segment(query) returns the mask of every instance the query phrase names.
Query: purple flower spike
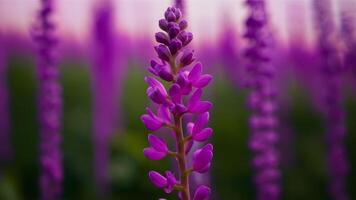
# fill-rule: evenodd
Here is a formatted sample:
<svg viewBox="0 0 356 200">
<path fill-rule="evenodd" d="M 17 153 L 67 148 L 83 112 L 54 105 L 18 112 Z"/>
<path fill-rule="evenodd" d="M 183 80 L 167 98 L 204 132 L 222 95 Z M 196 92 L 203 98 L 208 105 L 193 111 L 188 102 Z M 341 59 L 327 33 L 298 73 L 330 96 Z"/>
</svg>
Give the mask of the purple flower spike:
<svg viewBox="0 0 356 200">
<path fill-rule="evenodd" d="M 276 147 L 278 141 L 279 135 L 276 131 L 278 124 L 278 120 L 275 112 L 277 107 L 275 97 L 275 87 L 273 78 L 275 73 L 274 67 L 270 62 L 271 58 L 269 46 L 271 42 L 271 36 L 268 29 L 268 21 L 265 4 L 265 0 L 247 0 L 246 3 L 249 9 L 250 13 L 245 22 L 246 30 L 244 36 L 249 42 L 244 54 L 248 61 L 246 64 L 246 70 L 250 79 L 247 85 L 251 90 L 247 104 L 251 110 L 252 114 L 249 119 L 249 123 L 251 135 L 248 144 L 253 154 L 252 164 L 255 171 L 254 181 L 256 186 L 257 200 L 275 200 L 279 199 L 280 185 L 280 176 L 273 176 L 265 172 L 275 172 L 280 175 L 279 166 L 279 153 Z"/>
<path fill-rule="evenodd" d="M 208 200 L 209 197 L 211 193 L 211 189 L 208 187 L 204 185 L 199 186 L 196 190 L 193 198 L 193 200 Z"/>
<path fill-rule="evenodd" d="M 61 93 L 61 87 L 58 74 L 60 74 L 54 52 L 57 46 L 57 39 L 55 35 L 56 26 L 51 19 L 54 12 L 52 0 L 43 0 L 41 3 L 41 7 L 38 13 L 38 20 L 34 32 L 33 38 L 37 45 L 37 57 L 38 61 L 37 65 L 39 82 L 38 93 L 38 107 L 40 134 L 40 156 L 40 175 L 39 179 L 40 193 L 40 199 L 45 200 L 50 200 L 61 199 L 62 181 L 63 178 L 62 169 L 61 137 L 60 133 L 61 131 L 62 104 Z"/>
<path fill-rule="evenodd" d="M 331 199 L 342 200 L 346 200 L 350 198 L 347 189 L 347 178 L 349 174 L 349 163 L 347 159 L 347 151 L 345 147 L 344 141 L 346 137 L 347 130 L 345 112 L 343 105 L 343 97 L 341 83 L 345 72 L 343 60 L 342 62 L 339 56 L 340 52 L 339 45 L 341 41 L 336 38 L 337 33 L 337 29 L 332 16 L 332 2 L 329 0 L 313 0 L 314 8 L 315 24 L 317 28 L 319 53 L 322 58 L 320 65 L 320 71 L 321 79 L 324 83 L 323 88 L 323 107 L 325 114 L 326 135 L 327 155 L 327 166 L 329 178 L 329 188 Z M 352 43 L 347 44 L 352 46 Z"/>
<path fill-rule="evenodd" d="M 189 182 L 189 176 L 194 171 L 201 173 L 207 172 L 210 168 L 213 155 L 213 146 L 209 144 L 195 152 L 193 158 L 188 158 L 187 155 L 195 142 L 203 142 L 209 139 L 213 133 L 213 130 L 207 126 L 209 119 L 209 111 L 213 106 L 211 102 L 201 100 L 203 91 L 202 89 L 210 83 L 213 77 L 208 74 L 203 74 L 203 65 L 196 62 L 191 70 L 186 67 L 194 62 L 194 51 L 190 50 L 183 50 L 183 48 L 189 44 L 193 38 L 192 33 L 186 31 L 188 24 L 186 20 L 182 19 L 182 12 L 177 8 L 171 7 L 166 10 L 164 17 L 166 18 L 159 21 L 159 27 L 165 32 L 159 32 L 155 34 L 156 41 L 161 44 L 155 47 L 158 57 L 162 60 L 162 64 L 158 64 L 156 61 L 152 60 L 148 69 L 153 75 L 160 78 L 168 83 L 163 84 L 158 80 L 152 77 L 146 77 L 145 80 L 148 84 L 147 95 L 152 102 L 158 105 L 157 115 L 153 113 L 149 108 L 146 113 L 141 116 L 141 120 L 149 131 L 155 131 L 163 127 L 170 129 L 174 134 L 173 138 L 177 145 L 174 151 L 169 150 L 165 141 L 157 136 L 151 134 L 148 136 L 149 146 L 143 150 L 145 156 L 151 160 L 159 160 L 169 156 L 173 157 L 178 162 L 179 176 L 179 180 L 168 170 L 164 176 L 154 171 L 149 171 L 149 178 L 154 185 L 163 189 L 166 193 L 170 193 L 174 190 L 178 190 L 178 198 L 184 200 L 191 200 L 191 196 Z M 210 194 L 210 189 L 205 186 L 201 186 L 196 192 L 194 199 L 199 200 L 207 199 Z M 197 114 L 198 117 L 195 123 L 191 122 L 187 122 L 187 134 L 182 129 L 183 125 L 183 118 L 186 114 Z M 189 167 L 188 163 L 194 163 Z"/>
</svg>

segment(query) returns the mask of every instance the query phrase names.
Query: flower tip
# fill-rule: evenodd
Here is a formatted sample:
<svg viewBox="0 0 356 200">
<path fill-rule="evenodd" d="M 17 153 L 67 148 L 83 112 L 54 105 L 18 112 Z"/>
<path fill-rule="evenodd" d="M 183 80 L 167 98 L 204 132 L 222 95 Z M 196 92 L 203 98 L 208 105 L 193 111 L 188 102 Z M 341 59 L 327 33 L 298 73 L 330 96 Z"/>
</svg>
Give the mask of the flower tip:
<svg viewBox="0 0 356 200">
<path fill-rule="evenodd" d="M 143 151 L 144 156 L 151 160 L 160 160 L 166 156 L 166 153 L 158 151 L 155 149 L 151 147 L 147 147 L 149 148 L 145 148 Z"/>
<path fill-rule="evenodd" d="M 155 171 L 151 170 L 148 175 L 150 180 L 156 187 L 161 188 L 165 187 L 167 184 L 167 179 L 159 173 Z"/>
<path fill-rule="evenodd" d="M 193 200 L 207 200 L 209 197 L 211 193 L 211 189 L 208 187 L 204 185 L 199 186 L 196 190 L 193 198 Z"/>
</svg>

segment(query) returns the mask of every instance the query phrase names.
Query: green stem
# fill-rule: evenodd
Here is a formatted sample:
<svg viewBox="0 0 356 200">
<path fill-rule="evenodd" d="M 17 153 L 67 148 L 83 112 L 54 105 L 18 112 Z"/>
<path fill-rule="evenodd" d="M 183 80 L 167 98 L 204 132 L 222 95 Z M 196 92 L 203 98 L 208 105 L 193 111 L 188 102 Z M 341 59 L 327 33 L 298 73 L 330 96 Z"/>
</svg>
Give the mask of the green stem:
<svg viewBox="0 0 356 200">
<path fill-rule="evenodd" d="M 179 167 L 181 184 L 182 188 L 182 196 L 183 200 L 190 200 L 189 181 L 189 173 L 186 173 L 187 169 L 186 168 L 186 163 L 185 144 L 184 137 L 182 127 L 182 117 L 180 116 L 175 116 L 176 135 L 177 143 L 177 151 L 178 155 L 177 158 Z"/>
</svg>

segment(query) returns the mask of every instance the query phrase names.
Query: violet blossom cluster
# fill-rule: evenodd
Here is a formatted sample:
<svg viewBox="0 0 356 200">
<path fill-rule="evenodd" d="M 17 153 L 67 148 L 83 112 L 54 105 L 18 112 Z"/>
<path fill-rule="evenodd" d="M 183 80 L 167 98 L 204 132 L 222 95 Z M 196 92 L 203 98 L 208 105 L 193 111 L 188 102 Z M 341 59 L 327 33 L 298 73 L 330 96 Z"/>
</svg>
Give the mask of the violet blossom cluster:
<svg viewBox="0 0 356 200">
<path fill-rule="evenodd" d="M 327 166 L 330 179 L 329 185 L 329 189 L 332 199 L 341 200 L 345 200 L 349 199 L 346 189 L 346 180 L 348 175 L 349 169 L 344 142 L 346 135 L 345 112 L 342 103 L 341 81 L 344 67 L 341 61 L 339 47 L 340 42 L 338 39 L 332 17 L 331 8 L 331 2 L 328 0 L 314 0 L 314 8 L 315 22 L 318 29 L 318 41 L 320 56 L 323 58 L 321 64 L 320 71 L 324 86 L 324 93 L 323 97 L 325 116 L 326 133 L 327 155 Z"/>
<path fill-rule="evenodd" d="M 54 9 L 52 0 L 42 0 L 40 10 L 38 13 L 38 21 L 34 29 L 34 39 L 37 44 L 38 50 L 38 74 L 39 78 L 38 95 L 38 109 L 40 133 L 40 177 L 39 181 L 41 195 L 40 199 L 49 200 L 59 199 L 61 192 L 61 185 L 63 177 L 62 166 L 62 154 L 60 149 L 61 137 L 60 133 L 61 129 L 62 102 L 61 97 L 61 86 L 59 82 L 59 71 L 55 56 L 55 50 L 57 42 L 57 39 L 54 34 L 56 27 L 51 18 Z"/>
<path fill-rule="evenodd" d="M 175 142 L 175 151 L 170 150 L 165 139 L 161 138 L 154 134 L 148 134 L 149 147 L 144 149 L 144 155 L 151 160 L 160 160 L 168 156 L 173 157 L 177 162 L 179 170 L 178 178 L 172 171 L 167 171 L 163 174 L 153 170 L 149 172 L 149 179 L 156 187 L 161 188 L 167 193 L 171 193 L 174 190 L 178 191 L 178 196 L 184 200 L 191 200 L 191 195 L 189 185 L 189 175 L 192 173 L 204 173 L 208 171 L 211 165 L 213 154 L 213 144 L 207 144 L 193 153 L 192 160 L 192 166 L 188 166 L 187 154 L 189 153 L 194 142 L 204 142 L 208 140 L 214 132 L 211 128 L 206 127 L 209 120 L 209 111 L 212 107 L 212 103 L 208 101 L 202 101 L 201 98 L 203 90 L 212 80 L 212 76 L 208 74 L 202 74 L 203 67 L 201 63 L 194 63 L 194 58 L 193 51 L 188 48 L 188 44 L 192 41 L 193 37 L 192 33 L 185 30 L 188 24 L 186 20 L 182 19 L 182 15 L 180 9 L 173 7 L 169 7 L 164 14 L 164 19 L 159 20 L 159 26 L 163 31 L 155 34 L 155 39 L 159 43 L 155 48 L 160 61 L 152 60 L 148 70 L 155 76 L 148 76 L 144 78 L 148 85 L 147 94 L 150 99 L 157 107 L 157 113 L 153 112 L 150 108 L 146 109 L 147 113 L 141 116 L 141 120 L 151 133 L 165 127 L 173 132 L 173 138 Z M 211 190 L 208 186 L 202 185 L 196 189 L 192 200 L 204 200 L 209 198 Z M 197 115 L 195 122 L 189 122 L 183 127 L 183 119 L 186 114 L 193 114 Z M 168 89 L 157 79 L 154 77 L 158 77 L 168 85 Z"/>
<path fill-rule="evenodd" d="M 248 100 L 248 105 L 252 112 L 249 123 L 251 134 L 249 143 L 249 147 L 254 154 L 252 164 L 255 171 L 254 184 L 255 182 L 257 193 L 257 199 L 262 200 L 272 200 L 279 199 L 280 193 L 280 181 L 281 173 L 279 169 L 279 153 L 275 145 L 279 139 L 279 135 L 276 131 L 278 120 L 275 113 L 277 108 L 276 99 L 276 90 L 273 83 L 274 75 L 274 68 L 270 62 L 269 46 L 271 42 L 271 37 L 268 28 L 268 22 L 264 0 L 247 0 L 246 3 L 249 9 L 249 15 L 246 21 L 246 32 L 244 36 L 248 39 L 248 46 L 245 52 L 247 63 L 246 69 L 250 78 L 248 86 L 251 90 Z"/>
</svg>

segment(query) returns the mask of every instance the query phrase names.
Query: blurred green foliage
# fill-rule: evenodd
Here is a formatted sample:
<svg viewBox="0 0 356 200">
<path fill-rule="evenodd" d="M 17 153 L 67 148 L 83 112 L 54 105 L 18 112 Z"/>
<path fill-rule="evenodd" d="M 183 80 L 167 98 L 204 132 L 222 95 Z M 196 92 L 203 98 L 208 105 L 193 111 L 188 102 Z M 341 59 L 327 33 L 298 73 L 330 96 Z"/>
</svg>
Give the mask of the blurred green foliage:
<svg viewBox="0 0 356 200">
<path fill-rule="evenodd" d="M 153 169 L 163 171 L 171 167 L 169 159 L 157 162 L 150 161 L 143 156 L 142 149 L 147 145 L 146 132 L 139 119 L 145 108 L 149 103 L 145 94 L 146 85 L 143 79 L 145 73 L 141 63 L 131 62 L 121 86 L 124 90 L 119 102 L 121 109 L 121 122 L 111 142 L 111 161 L 109 170 L 112 188 L 112 195 L 108 199 L 132 200 L 137 199 L 156 199 L 163 197 L 170 199 L 176 199 L 175 195 L 167 195 L 150 184 L 147 177 L 148 170 Z M 214 192 L 214 199 L 254 199 L 254 188 L 251 180 L 253 172 L 250 167 L 250 160 L 251 154 L 247 147 L 248 133 L 247 120 L 249 113 L 245 106 L 246 92 L 233 86 L 227 79 L 225 74 L 222 72 L 215 75 L 215 80 L 208 93 L 215 105 L 211 115 L 211 125 L 214 129 L 215 134 L 212 140 L 215 150 L 211 179 Z M 29 200 L 38 198 L 37 178 L 39 173 L 38 162 L 38 130 L 36 114 L 36 75 L 33 64 L 33 60 L 27 57 L 16 57 L 11 59 L 8 74 L 8 82 L 10 95 L 11 109 L 12 143 L 15 151 L 13 159 L 6 167 L 1 169 L 0 192 L 0 199 L 9 200 L 25 199 Z M 87 64 L 79 62 L 68 62 L 61 65 L 62 76 L 64 107 L 63 120 L 63 143 L 65 179 L 63 199 L 83 199 L 87 200 L 96 199 L 103 199 L 96 195 L 92 166 L 91 119 L 91 89 L 90 74 Z M 286 113 L 282 114 L 282 121 L 293 130 L 294 138 L 290 147 L 291 162 L 282 165 L 283 175 L 283 199 L 293 200 L 308 199 L 328 199 L 327 190 L 327 180 L 325 164 L 325 150 L 322 120 L 320 115 L 307 98 L 307 93 L 296 86 L 289 94 L 293 96 Z M 349 134 L 347 144 L 351 165 L 356 166 L 356 150 L 354 145 L 356 128 L 356 105 L 355 96 L 349 96 L 345 104 L 347 109 Z M 356 192 L 351 188 L 356 182 L 355 173 L 351 167 L 351 173 L 348 180 L 349 189 L 352 199 L 356 198 Z"/>
</svg>

